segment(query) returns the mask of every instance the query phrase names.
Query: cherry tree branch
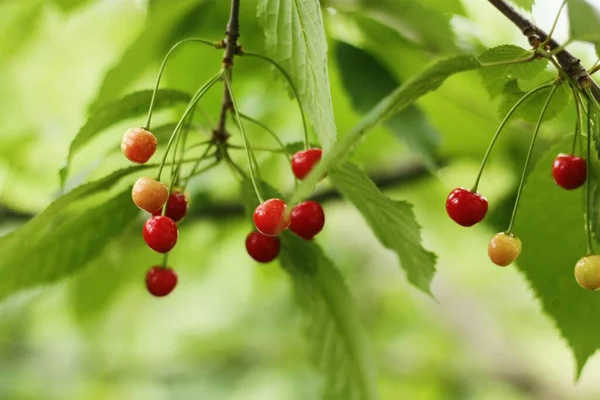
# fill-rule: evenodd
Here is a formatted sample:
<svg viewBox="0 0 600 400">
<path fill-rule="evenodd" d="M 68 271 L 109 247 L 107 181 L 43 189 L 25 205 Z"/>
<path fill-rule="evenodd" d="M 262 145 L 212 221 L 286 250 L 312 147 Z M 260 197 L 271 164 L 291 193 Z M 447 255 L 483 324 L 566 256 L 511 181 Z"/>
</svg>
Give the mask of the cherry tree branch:
<svg viewBox="0 0 600 400">
<path fill-rule="evenodd" d="M 524 36 L 528 38 L 530 45 L 536 48 L 541 44 L 547 41 L 548 50 L 553 51 L 561 48 L 560 44 L 552 38 L 548 39 L 547 33 L 523 16 L 505 0 L 487 0 L 516 26 L 520 29 Z M 555 55 L 556 60 L 566 74 L 570 77 L 584 90 L 588 84 L 594 97 L 598 101 L 600 98 L 600 87 L 591 77 L 588 72 L 581 64 L 580 60 L 568 51 L 564 49 L 558 51 Z"/>
</svg>

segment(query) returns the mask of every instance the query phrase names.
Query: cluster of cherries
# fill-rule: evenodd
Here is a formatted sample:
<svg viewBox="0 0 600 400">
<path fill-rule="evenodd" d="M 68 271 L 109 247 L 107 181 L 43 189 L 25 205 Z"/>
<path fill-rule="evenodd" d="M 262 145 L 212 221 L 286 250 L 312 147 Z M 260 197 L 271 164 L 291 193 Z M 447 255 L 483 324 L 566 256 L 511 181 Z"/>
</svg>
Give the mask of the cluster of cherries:
<svg viewBox="0 0 600 400">
<path fill-rule="evenodd" d="M 150 248 L 156 252 L 166 254 L 175 247 L 179 234 L 177 224 L 183 221 L 188 210 L 189 198 L 180 190 L 173 190 L 169 195 L 169 190 L 165 184 L 149 177 L 140 177 L 133 186 L 132 193 L 133 202 L 141 209 L 153 215 L 144 223 L 142 233 L 143 239 Z M 155 152 L 158 144 L 155 135 L 143 128 L 130 128 L 125 132 L 121 144 L 121 149 L 126 158 L 135 163 L 142 164 L 146 163 Z M 158 297 L 167 296 L 177 285 L 178 277 L 174 270 L 166 265 L 156 265 L 149 269 L 146 276 L 146 287 L 151 294 Z"/>
<path fill-rule="evenodd" d="M 278 256 L 280 249 L 280 241 L 278 235 L 288 228 L 295 234 L 305 240 L 311 240 L 323 229 L 325 222 L 325 214 L 320 204 L 311 200 L 303 202 L 295 206 L 289 214 L 286 212 L 287 206 L 283 200 L 278 198 L 271 198 L 259 204 L 252 215 L 256 230 L 248 234 L 245 243 L 248 254 L 258 262 L 267 263 L 273 260 Z M 295 153 L 292 158 L 291 167 L 296 178 L 300 180 L 304 179 L 321 159 L 322 150 L 318 148 L 311 148 Z"/>
<path fill-rule="evenodd" d="M 288 228 L 295 234 L 305 240 L 311 240 L 324 228 L 325 214 L 320 204 L 314 201 L 306 201 L 297 205 L 288 214 L 286 203 L 277 197 L 262 202 L 255 210 L 253 217 L 256 230 L 248 234 L 245 241 L 246 250 L 253 259 L 261 263 L 269 263 L 278 256 L 280 249 L 280 241 L 278 235 Z M 150 177 L 145 176 L 139 178 L 132 187 L 132 198 L 137 207 L 151 214 L 150 218 L 143 224 L 142 235 L 145 242 L 152 250 L 165 255 L 175 247 L 179 234 L 177 225 L 185 219 L 190 199 L 182 190 L 174 189 L 169 194 L 169 188 L 161 182 Z M 134 163 L 141 164 L 148 162 L 157 149 L 157 138 L 145 128 L 130 128 L 125 132 L 121 144 L 121 149 L 126 158 Z M 166 296 L 176 287 L 178 278 L 174 270 L 166 265 L 156 265 L 149 269 L 146 276 L 146 287 L 151 294 L 158 297 Z M 293 154 L 291 165 L 292 170 L 297 179 L 303 180 L 321 158 L 322 150 L 318 148 L 310 148 Z"/>
<path fill-rule="evenodd" d="M 488 210 L 488 200 L 477 192 L 463 188 L 457 188 L 450 193 L 446 202 L 446 210 L 451 219 L 460 225 L 467 227 L 472 226 L 483 220 Z M 587 179 L 587 164 L 585 159 L 574 155 L 560 153 L 554 160 L 551 173 L 556 184 L 566 190 L 572 190 L 581 187 Z M 502 232 L 496 234 L 491 240 L 488 246 L 488 255 L 492 262 L 499 266 L 506 266 L 514 262 L 521 252 L 522 247 L 521 240 L 512 233 Z M 590 255 L 580 259 L 575 268 L 575 276 L 578 283 L 585 288 L 595 290 L 600 288 L 600 256 Z"/>
</svg>

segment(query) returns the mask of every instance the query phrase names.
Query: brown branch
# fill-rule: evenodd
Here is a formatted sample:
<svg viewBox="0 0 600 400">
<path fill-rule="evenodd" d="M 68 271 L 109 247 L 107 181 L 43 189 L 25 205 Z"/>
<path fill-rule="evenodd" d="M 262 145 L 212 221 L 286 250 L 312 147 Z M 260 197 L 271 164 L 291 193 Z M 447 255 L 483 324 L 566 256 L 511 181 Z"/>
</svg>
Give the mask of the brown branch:
<svg viewBox="0 0 600 400">
<path fill-rule="evenodd" d="M 514 24 L 518 27 L 521 31 L 528 39 L 530 45 L 536 48 L 548 39 L 548 34 L 519 13 L 505 0 L 487 0 Z M 585 91 L 585 85 L 590 85 L 591 90 L 596 100 L 600 101 L 600 87 L 591 77 L 588 72 L 581 64 L 580 60 L 568 51 L 564 49 L 556 53 L 555 57 L 559 64 L 566 74 L 572 78 Z M 548 40 L 548 49 L 551 51 L 561 48 L 561 45 L 553 39 Z"/>
<path fill-rule="evenodd" d="M 238 50 L 238 39 L 240 35 L 239 20 L 240 0 L 231 0 L 230 15 L 226 30 L 226 36 L 223 43 L 225 48 L 223 60 L 223 67 L 228 75 L 230 79 L 235 55 Z M 226 131 L 226 125 L 227 115 L 233 106 L 230 94 L 226 84 L 224 84 L 223 98 L 218 125 L 214 132 L 216 140 L 225 141 L 229 136 Z"/>
</svg>

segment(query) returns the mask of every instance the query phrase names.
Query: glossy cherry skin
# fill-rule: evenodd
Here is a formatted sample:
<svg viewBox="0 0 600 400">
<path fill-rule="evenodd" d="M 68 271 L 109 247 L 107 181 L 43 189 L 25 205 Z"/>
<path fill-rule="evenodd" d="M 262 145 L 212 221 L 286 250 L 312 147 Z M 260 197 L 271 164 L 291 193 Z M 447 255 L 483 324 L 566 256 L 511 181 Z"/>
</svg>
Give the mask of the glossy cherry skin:
<svg viewBox="0 0 600 400">
<path fill-rule="evenodd" d="M 178 277 L 175 271 L 171 267 L 164 268 L 161 266 L 154 266 L 149 269 L 146 275 L 146 286 L 149 293 L 156 297 L 163 297 L 171 293 L 177 284 L 178 280 Z"/>
<path fill-rule="evenodd" d="M 583 288 L 591 290 L 596 290 L 600 289 L 600 255 L 589 255 L 591 256 L 586 256 L 580 259 L 575 266 L 574 273 L 577 283 Z"/>
<path fill-rule="evenodd" d="M 248 234 L 245 241 L 245 246 L 248 253 L 255 261 L 262 263 L 267 263 L 272 261 L 278 256 L 280 249 L 280 241 L 278 237 L 272 236 L 268 236 L 256 231 Z"/>
<path fill-rule="evenodd" d="M 306 240 L 310 240 L 323 229 L 325 222 L 325 214 L 320 204 L 314 201 L 306 201 L 295 206 L 292 211 L 291 216 L 290 230 L 300 237 Z"/>
<path fill-rule="evenodd" d="M 320 161 L 322 156 L 322 150 L 319 148 L 313 148 L 302 151 L 300 151 L 294 154 L 291 161 L 291 167 L 293 172 L 297 179 L 301 180 L 305 178 L 310 172 L 313 169 L 314 165 Z"/>
<path fill-rule="evenodd" d="M 516 260 L 520 254 L 522 249 L 522 245 L 521 241 L 518 237 L 504 233 L 498 233 L 490 240 L 488 247 L 488 254 L 491 261 L 495 264 L 502 267 L 507 266 Z"/>
<path fill-rule="evenodd" d="M 130 128 L 125 133 L 121 142 L 121 149 L 126 158 L 135 163 L 142 164 L 146 163 L 152 156 L 155 152 L 158 144 L 157 138 L 150 132 L 142 128 Z"/>
<path fill-rule="evenodd" d="M 153 213 L 162 207 L 168 198 L 168 188 L 164 184 L 149 177 L 140 177 L 135 183 L 132 189 L 132 198 L 134 202 L 139 208 L 151 213 Z"/>
<path fill-rule="evenodd" d="M 145 223 L 142 231 L 144 240 L 151 249 L 159 253 L 167 253 L 174 247 L 177 242 L 178 236 L 178 230 L 174 221 L 166 216 L 154 216 L 149 219 Z"/>
<path fill-rule="evenodd" d="M 464 188 L 456 188 L 449 195 L 446 202 L 446 210 L 451 219 L 460 225 L 467 227 L 472 226 L 484 219 L 488 209 L 488 203 L 485 197 Z"/>
<path fill-rule="evenodd" d="M 283 200 L 276 198 L 272 198 L 264 202 L 257 207 L 254 212 L 253 218 L 256 229 L 265 235 L 270 236 L 276 236 L 289 227 L 290 223 L 290 218 L 285 218 L 286 204 Z"/>
<path fill-rule="evenodd" d="M 187 198 L 184 193 L 177 191 L 173 191 L 168 198 L 167 203 L 166 216 L 170 218 L 177 223 L 181 222 L 184 218 L 187 212 L 188 207 L 188 203 Z M 162 207 L 152 214 L 155 216 L 162 215 Z"/>
<path fill-rule="evenodd" d="M 582 158 L 573 155 L 560 153 L 554 160 L 552 168 L 552 175 L 556 184 L 565 189 L 570 190 L 576 189 L 585 183 L 587 176 L 587 169 L 586 160 Z"/>
</svg>

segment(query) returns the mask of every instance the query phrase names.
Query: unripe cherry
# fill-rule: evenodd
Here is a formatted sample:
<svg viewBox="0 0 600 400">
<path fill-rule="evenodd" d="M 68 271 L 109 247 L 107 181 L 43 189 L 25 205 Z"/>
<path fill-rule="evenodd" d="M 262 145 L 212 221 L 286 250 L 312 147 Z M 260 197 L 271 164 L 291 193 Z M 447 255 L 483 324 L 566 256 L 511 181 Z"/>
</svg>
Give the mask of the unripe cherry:
<svg viewBox="0 0 600 400">
<path fill-rule="evenodd" d="M 135 163 L 144 164 L 152 157 L 156 150 L 158 142 L 155 136 L 150 132 L 142 128 L 130 128 L 125 133 L 121 142 L 121 149 L 126 158 Z"/>
<path fill-rule="evenodd" d="M 168 197 L 168 189 L 166 185 L 150 177 L 141 177 L 134 183 L 132 191 L 132 198 L 134 202 L 139 208 L 151 213 L 153 213 L 160 209 L 165 203 Z"/>
<path fill-rule="evenodd" d="M 488 254 L 491 261 L 495 264 L 503 267 L 508 265 L 515 261 L 521 253 L 522 247 L 521 241 L 518 237 L 501 232 L 503 233 L 498 233 L 490 240 L 488 247 Z"/>
<path fill-rule="evenodd" d="M 600 255 L 590 255 L 582 258 L 577 262 L 574 271 L 575 278 L 578 284 L 585 289 L 594 290 L 600 289 Z"/>
</svg>

